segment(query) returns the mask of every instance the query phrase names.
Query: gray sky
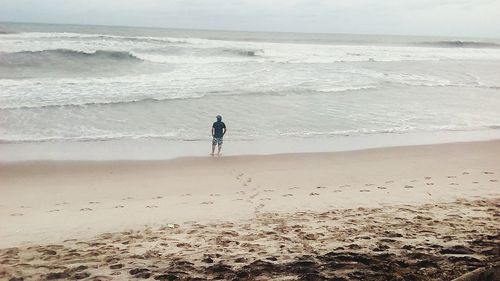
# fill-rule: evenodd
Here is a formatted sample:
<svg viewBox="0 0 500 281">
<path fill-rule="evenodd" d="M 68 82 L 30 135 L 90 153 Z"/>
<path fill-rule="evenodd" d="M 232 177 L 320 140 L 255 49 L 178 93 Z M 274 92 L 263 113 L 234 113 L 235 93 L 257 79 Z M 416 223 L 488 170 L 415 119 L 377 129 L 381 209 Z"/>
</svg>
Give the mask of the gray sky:
<svg viewBox="0 0 500 281">
<path fill-rule="evenodd" d="M 0 21 L 10 21 L 113 25 L 169 27 L 178 28 L 241 30 L 268 31 L 282 31 L 340 33 L 431 35 L 465 36 L 480 37 L 500 37 L 500 0 L 0 0 Z"/>
</svg>

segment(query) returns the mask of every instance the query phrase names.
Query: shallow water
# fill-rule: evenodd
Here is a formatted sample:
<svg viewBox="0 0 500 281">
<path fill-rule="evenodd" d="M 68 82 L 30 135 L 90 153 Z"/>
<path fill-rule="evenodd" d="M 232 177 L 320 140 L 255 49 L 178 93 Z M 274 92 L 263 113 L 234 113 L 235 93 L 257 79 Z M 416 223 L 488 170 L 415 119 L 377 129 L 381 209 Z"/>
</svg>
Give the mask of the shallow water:
<svg viewBox="0 0 500 281">
<path fill-rule="evenodd" d="M 500 46 L 498 40 L 489 39 L 439 38 L 313 34 L 228 32 L 51 25 L 0 24 L 0 83 L 0 141 L 7 142 L 71 141 L 154 139 L 174 141 L 199 141 L 207 138 L 215 115 L 222 114 L 229 129 L 228 138 L 239 141 L 251 141 L 267 139 L 309 139 L 380 134 L 400 134 L 445 131 L 470 131 L 498 129 L 500 117 Z"/>
</svg>

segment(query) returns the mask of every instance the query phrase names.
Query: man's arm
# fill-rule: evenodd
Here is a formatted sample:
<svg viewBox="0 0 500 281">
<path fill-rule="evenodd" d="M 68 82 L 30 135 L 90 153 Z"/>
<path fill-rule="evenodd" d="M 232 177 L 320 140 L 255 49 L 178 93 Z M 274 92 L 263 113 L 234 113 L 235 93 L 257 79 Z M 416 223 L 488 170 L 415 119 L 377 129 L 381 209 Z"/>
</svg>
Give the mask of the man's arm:
<svg viewBox="0 0 500 281">
<path fill-rule="evenodd" d="M 225 126 L 223 129 L 223 136 L 224 136 L 227 130 L 227 129 Z"/>
<path fill-rule="evenodd" d="M 215 130 L 214 127 L 212 127 L 211 132 L 212 137 L 213 137 L 215 132 L 213 131 Z"/>
</svg>

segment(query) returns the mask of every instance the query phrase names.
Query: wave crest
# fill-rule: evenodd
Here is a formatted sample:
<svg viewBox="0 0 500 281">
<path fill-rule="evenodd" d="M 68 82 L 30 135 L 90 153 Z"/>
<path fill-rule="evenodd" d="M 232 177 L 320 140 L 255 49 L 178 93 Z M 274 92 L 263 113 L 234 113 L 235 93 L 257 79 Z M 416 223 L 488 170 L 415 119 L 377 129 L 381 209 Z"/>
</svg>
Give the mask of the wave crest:
<svg viewBox="0 0 500 281">
<path fill-rule="evenodd" d="M 24 65 L 32 63 L 37 63 L 52 62 L 59 59 L 70 60 L 83 60 L 92 58 L 114 60 L 120 60 L 141 61 L 143 60 L 128 52 L 112 51 L 99 50 L 92 52 L 86 52 L 67 49 L 55 49 L 53 50 L 31 51 L 24 51 L 12 53 L 0 53 L 0 62 L 12 65 Z"/>
<path fill-rule="evenodd" d="M 292 95 L 336 93 L 342 93 L 359 91 L 373 89 L 377 86 L 352 86 L 350 87 L 342 87 L 326 89 L 310 89 L 302 90 L 274 91 L 272 90 L 258 91 L 236 92 L 232 91 L 217 91 L 195 92 L 187 94 L 175 94 L 155 97 L 149 96 L 123 97 L 116 99 L 102 99 L 102 97 L 86 100 L 64 100 L 51 100 L 13 104 L 11 105 L 0 105 L 0 110 L 10 110 L 42 108 L 76 107 L 103 106 L 103 105 L 110 106 L 144 103 L 165 102 L 173 100 L 199 99 L 208 96 L 225 96 L 229 97 L 234 96 L 285 96 Z"/>
<path fill-rule="evenodd" d="M 71 76 L 101 74 L 110 74 L 124 68 L 123 65 L 137 64 L 143 62 L 142 59 L 128 52 L 98 50 L 93 52 L 87 52 L 65 49 L 55 49 L 53 50 L 31 51 L 25 51 L 10 53 L 0 53 L 0 78 L 25 78 L 55 76 L 63 76 L 61 77 Z"/>
</svg>

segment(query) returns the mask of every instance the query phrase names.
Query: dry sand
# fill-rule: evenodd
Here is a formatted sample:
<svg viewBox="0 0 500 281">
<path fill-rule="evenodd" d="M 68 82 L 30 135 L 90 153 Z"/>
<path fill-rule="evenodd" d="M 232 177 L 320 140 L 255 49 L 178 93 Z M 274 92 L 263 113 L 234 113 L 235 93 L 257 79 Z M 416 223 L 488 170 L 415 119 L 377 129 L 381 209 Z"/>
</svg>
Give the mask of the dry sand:
<svg viewBox="0 0 500 281">
<path fill-rule="evenodd" d="M 0 165 L 0 280 L 22 277 L 26 280 L 65 279 L 100 280 L 136 280 L 141 277 L 156 280 L 190 280 L 194 278 L 234 280 L 450 280 L 474 269 L 497 264 L 500 260 L 500 226 L 499 215 L 500 193 L 500 141 L 493 141 L 375 149 L 350 152 L 182 159 L 167 161 L 64 162 L 5 163 Z"/>
</svg>

